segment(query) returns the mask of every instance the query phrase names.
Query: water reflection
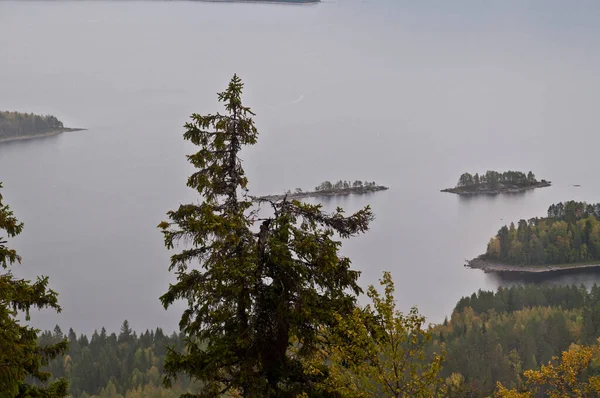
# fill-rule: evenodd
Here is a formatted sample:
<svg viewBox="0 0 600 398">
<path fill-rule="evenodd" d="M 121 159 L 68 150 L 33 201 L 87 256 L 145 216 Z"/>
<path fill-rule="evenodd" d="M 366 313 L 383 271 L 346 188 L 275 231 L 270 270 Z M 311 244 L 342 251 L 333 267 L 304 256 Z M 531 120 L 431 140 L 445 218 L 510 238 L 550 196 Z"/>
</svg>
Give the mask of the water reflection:
<svg viewBox="0 0 600 398">
<path fill-rule="evenodd" d="M 508 286 L 516 284 L 554 285 L 563 285 L 567 284 L 582 285 L 589 288 L 595 284 L 600 284 L 600 268 L 593 268 L 582 270 L 565 270 L 542 273 L 509 273 L 503 272 L 486 274 L 487 278 L 500 286 Z"/>
<path fill-rule="evenodd" d="M 12 149 L 21 148 L 25 149 L 29 147 L 33 147 L 38 146 L 40 142 L 48 144 L 58 142 L 61 137 L 61 134 L 56 134 L 58 135 L 45 136 L 28 139 L 20 140 L 6 141 L 0 142 L 0 154 L 3 149 Z"/>
<path fill-rule="evenodd" d="M 496 201 L 500 197 L 508 199 L 521 199 L 528 195 L 532 193 L 531 189 L 526 191 L 518 192 L 513 192 L 498 194 L 471 195 L 456 195 L 459 197 L 459 201 L 466 204 L 469 204 L 476 200 L 483 200 Z"/>
</svg>

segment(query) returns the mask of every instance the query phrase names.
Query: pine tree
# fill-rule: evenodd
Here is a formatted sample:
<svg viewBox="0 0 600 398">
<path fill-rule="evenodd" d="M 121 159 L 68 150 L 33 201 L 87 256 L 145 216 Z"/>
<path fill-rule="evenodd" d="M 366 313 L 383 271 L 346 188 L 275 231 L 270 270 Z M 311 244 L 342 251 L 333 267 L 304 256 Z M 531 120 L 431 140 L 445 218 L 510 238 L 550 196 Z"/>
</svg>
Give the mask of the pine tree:
<svg viewBox="0 0 600 398">
<path fill-rule="evenodd" d="M 338 255 L 340 243 L 333 239 L 334 234 L 346 238 L 367 230 L 372 213 L 366 208 L 347 218 L 339 208 L 332 216 L 323 212 L 320 206 L 285 200 L 270 203 L 274 216 L 260 219 L 257 209 L 247 195 L 247 180 L 238 155 L 243 146 L 256 144 L 258 134 L 251 109 L 242 105 L 241 97 L 243 84 L 235 74 L 225 92 L 218 94 L 219 101 L 224 103 L 227 114 L 192 115 L 192 120 L 185 125 L 184 138 L 201 148 L 187 158 L 198 170 L 189 177 L 187 185 L 196 190 L 203 200 L 198 204 L 185 204 L 167 214 L 170 220 L 159 225 L 163 232 L 167 249 L 173 249 L 178 242 L 185 244 L 183 250 L 171 257 L 170 270 L 176 272 L 177 280 L 160 299 L 167 309 L 177 300 L 186 300 L 188 307 L 182 315 L 179 326 L 187 338 L 184 352 L 169 349 L 165 366 L 166 375 L 165 384 L 170 385 L 181 372 L 205 383 L 201 397 L 216 397 L 231 391 L 246 397 L 278 397 L 293 396 L 311 390 L 313 376 L 304 373 L 302 357 L 311 355 L 318 343 L 316 332 L 319 327 L 335 322 L 332 313 L 349 314 L 354 305 L 354 294 L 360 290 L 356 283 L 358 272 L 351 270 L 349 260 Z M 293 345 L 302 349 L 292 357 L 290 349 Z"/>
<path fill-rule="evenodd" d="M 8 206 L 3 203 L 2 195 L 0 193 L 0 232 L 4 231 L 6 237 L 0 237 L 0 266 L 6 271 L 0 274 L 0 392 L 8 397 L 63 397 L 67 395 L 68 383 L 63 378 L 41 387 L 26 384 L 24 380 L 28 377 L 43 383 L 47 382 L 51 377 L 50 373 L 42 371 L 42 367 L 48 365 L 50 360 L 65 352 L 68 345 L 66 340 L 44 346 L 38 346 L 38 330 L 26 325 L 22 325 L 19 316 L 24 316 L 25 320 L 29 322 L 30 317 L 29 313 L 31 308 L 51 308 L 60 313 L 61 309 L 57 302 L 57 294 L 48 288 L 48 277 L 40 277 L 33 283 L 27 280 L 15 278 L 8 268 L 13 264 L 21 262 L 21 257 L 13 250 L 8 248 L 6 239 L 14 237 L 22 232 L 24 226 L 16 219 Z"/>
</svg>

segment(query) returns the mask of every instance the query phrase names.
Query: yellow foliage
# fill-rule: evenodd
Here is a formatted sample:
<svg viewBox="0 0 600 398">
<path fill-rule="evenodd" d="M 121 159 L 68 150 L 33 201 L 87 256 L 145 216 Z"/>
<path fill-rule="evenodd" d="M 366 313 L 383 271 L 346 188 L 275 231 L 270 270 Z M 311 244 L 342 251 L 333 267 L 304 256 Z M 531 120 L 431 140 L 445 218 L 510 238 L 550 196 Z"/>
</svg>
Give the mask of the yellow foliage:
<svg viewBox="0 0 600 398">
<path fill-rule="evenodd" d="M 500 256 L 500 242 L 498 238 L 496 237 L 492 237 L 489 242 L 487 248 L 487 254 L 492 256 L 492 258 L 499 258 Z"/>
<path fill-rule="evenodd" d="M 563 352 L 560 358 L 554 357 L 552 362 L 542 366 L 539 370 L 528 370 L 523 373 L 526 379 L 524 393 L 506 389 L 501 383 L 497 383 L 496 397 L 505 398 L 521 398 L 533 397 L 541 387 L 545 387 L 548 397 L 552 398 L 569 397 L 587 397 L 600 395 L 600 377 L 587 375 L 587 371 L 592 363 L 598 363 L 600 359 L 600 348 L 597 344 L 591 347 L 582 346 L 573 344 L 568 351 Z"/>
<path fill-rule="evenodd" d="M 504 387 L 499 381 L 497 384 L 497 388 L 495 392 L 494 397 L 503 398 L 532 398 L 533 394 L 526 392 L 521 393 L 516 391 L 517 390 L 509 390 Z"/>
<path fill-rule="evenodd" d="M 394 286 L 390 273 L 385 273 L 380 283 L 384 288 L 384 295 L 380 294 L 374 287 L 370 286 L 367 293 L 372 302 L 372 307 L 368 306 L 363 309 L 355 309 L 351 316 L 336 316 L 337 324 L 335 330 L 323 330 L 323 342 L 327 342 L 308 371 L 314 374 L 329 374 L 323 387 L 326 391 L 336 393 L 343 397 L 356 398 L 379 396 L 404 397 L 435 397 L 440 395 L 443 389 L 443 382 L 438 376 L 443 358 L 442 354 L 435 355 L 431 363 L 425 360 L 424 346 L 431 340 L 431 333 L 423 327 L 426 319 L 414 308 L 406 315 L 397 310 L 394 298 Z"/>
</svg>

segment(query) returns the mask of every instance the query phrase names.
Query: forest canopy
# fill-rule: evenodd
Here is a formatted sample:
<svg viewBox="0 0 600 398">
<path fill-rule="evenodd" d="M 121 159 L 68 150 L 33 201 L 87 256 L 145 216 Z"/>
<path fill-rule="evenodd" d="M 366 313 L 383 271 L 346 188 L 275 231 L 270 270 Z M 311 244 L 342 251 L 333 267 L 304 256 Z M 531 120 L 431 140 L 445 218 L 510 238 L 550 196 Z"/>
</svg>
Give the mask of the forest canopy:
<svg viewBox="0 0 600 398">
<path fill-rule="evenodd" d="M 554 204 L 549 207 L 547 217 L 543 218 L 533 218 L 528 221 L 521 219 L 516 227 L 513 222 L 508 226 L 503 226 L 489 242 L 484 258 L 508 264 L 519 265 L 534 265 L 582 263 L 600 260 L 600 204 L 588 204 L 584 202 L 569 201 L 569 202 Z"/>
<path fill-rule="evenodd" d="M 131 398 L 140 397 L 175 398 L 184 393 L 197 392 L 199 388 L 188 378 L 183 376 L 169 389 L 163 388 L 164 365 L 166 353 L 169 348 L 182 349 L 184 342 L 184 335 L 175 333 L 168 335 L 161 329 L 147 330 L 139 335 L 131 329 L 129 322 L 125 319 L 119 333 L 109 333 L 103 328 L 90 336 L 82 334 L 78 336 L 71 327 L 65 334 L 58 325 L 53 331 L 46 331 L 40 335 L 40 345 L 52 344 L 67 339 L 69 343 L 69 349 L 64 355 L 51 362 L 47 369 L 57 380 L 63 377 L 69 380 L 69 395 L 74 398 L 99 396 L 112 398 L 123 397 Z"/>
<path fill-rule="evenodd" d="M 425 361 L 416 363 L 421 365 L 434 364 L 440 352 L 446 352 L 438 376 L 443 378 L 446 391 L 423 396 L 472 397 L 488 397 L 493 393 L 498 382 L 511 389 L 524 388 L 525 380 L 523 373 L 529 369 L 538 369 L 569 348 L 571 344 L 593 344 L 600 333 L 600 287 L 594 286 L 589 290 L 575 286 L 549 286 L 521 285 L 490 291 L 479 291 L 458 301 L 449 319 L 428 329 L 418 318 L 414 329 L 424 332 Z M 136 334 L 126 320 L 118 333 L 108 333 L 104 328 L 89 335 L 78 335 L 71 329 L 64 334 L 59 327 L 41 334 L 39 344 L 46 345 L 67 338 L 70 343 L 69 350 L 62 356 L 51 362 L 48 368 L 55 378 L 66 377 L 70 382 L 69 392 L 73 398 L 86 397 L 124 398 L 145 397 L 174 398 L 183 393 L 199 393 L 201 385 L 182 375 L 169 390 L 160 385 L 165 373 L 164 367 L 166 352 L 170 349 L 183 350 L 185 336 L 180 333 L 166 334 L 160 328 Z M 393 286 L 389 289 L 376 301 L 375 314 L 358 309 L 351 317 L 343 318 L 341 333 L 328 334 L 336 342 L 334 352 L 329 354 L 335 385 L 350 397 L 374 396 L 368 389 L 382 385 L 382 380 L 372 383 L 376 378 L 393 375 L 394 358 L 390 355 L 376 356 L 377 362 L 359 360 L 367 353 L 393 353 L 387 339 L 403 329 L 385 331 L 399 318 L 381 315 L 393 310 Z M 375 315 L 384 329 L 369 329 L 361 324 L 365 315 Z M 422 380 L 423 373 L 409 377 L 407 381 Z M 373 365 L 380 366 L 385 372 L 373 373 Z"/>
<path fill-rule="evenodd" d="M 38 115 L 31 113 L 25 113 L 5 111 L 0 111 L 0 139 L 19 137 L 38 134 L 55 130 L 59 130 L 64 128 L 64 124 L 54 116 L 50 115 Z"/>
<path fill-rule="evenodd" d="M 595 285 L 588 291 L 582 286 L 553 286 L 519 285 L 492 291 L 480 291 L 458 301 L 450 319 L 432 328 L 434 339 L 431 344 L 432 356 L 442 347 L 446 350 L 446 357 L 441 374 L 446 380 L 449 397 L 490 397 L 499 382 L 507 388 L 520 391 L 526 389 L 528 369 L 536 370 L 549 363 L 557 364 L 557 358 L 573 344 L 593 345 L 600 334 L 600 287 Z M 520 397 L 548 396 L 553 386 L 544 386 L 545 395 L 501 395 L 515 398 Z M 596 362 L 588 371 L 590 376 L 600 374 L 600 363 Z M 594 395 L 556 395 L 561 396 L 598 396 Z"/>
</svg>

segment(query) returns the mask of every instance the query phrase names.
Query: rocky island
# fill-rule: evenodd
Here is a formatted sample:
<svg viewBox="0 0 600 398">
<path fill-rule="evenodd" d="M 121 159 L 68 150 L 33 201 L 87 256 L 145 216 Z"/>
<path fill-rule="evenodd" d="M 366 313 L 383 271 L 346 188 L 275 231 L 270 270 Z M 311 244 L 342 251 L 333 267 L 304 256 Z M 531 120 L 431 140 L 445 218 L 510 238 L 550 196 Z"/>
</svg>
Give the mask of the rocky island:
<svg viewBox="0 0 600 398">
<path fill-rule="evenodd" d="M 66 128 L 55 116 L 47 115 L 44 116 L 31 113 L 25 113 L 4 111 L 0 111 L 0 142 L 37 138 L 57 135 L 64 132 L 77 131 L 84 130 L 77 128 Z"/>
<path fill-rule="evenodd" d="M 527 174 L 517 171 L 509 171 L 501 173 L 496 171 L 488 171 L 484 174 L 478 174 L 472 175 L 468 172 L 461 175 L 457 184 L 454 188 L 443 189 L 441 192 L 447 192 L 462 195 L 492 195 L 504 193 L 519 193 L 531 189 L 551 186 L 551 182 L 543 179 L 539 182 L 531 171 Z"/>
<path fill-rule="evenodd" d="M 600 267 L 600 204 L 588 204 L 584 202 L 570 201 L 549 206 L 547 217 L 519 221 L 517 226 L 513 223 L 508 226 L 503 226 L 495 236 L 491 238 L 488 244 L 486 253 L 466 263 L 466 267 L 481 269 L 487 272 L 509 272 L 532 273 L 564 271 Z"/>
<path fill-rule="evenodd" d="M 366 194 L 389 189 L 388 187 L 376 184 L 375 182 L 369 182 L 355 181 L 353 182 L 340 180 L 339 182 L 333 183 L 326 181 L 318 185 L 311 191 L 304 191 L 298 187 L 293 191 L 289 190 L 282 194 L 276 195 L 269 195 L 257 197 L 252 197 L 253 200 L 262 201 L 277 201 L 285 198 L 290 199 L 297 199 L 313 197 L 320 197 L 341 196 L 354 194 L 355 195 Z"/>
</svg>

